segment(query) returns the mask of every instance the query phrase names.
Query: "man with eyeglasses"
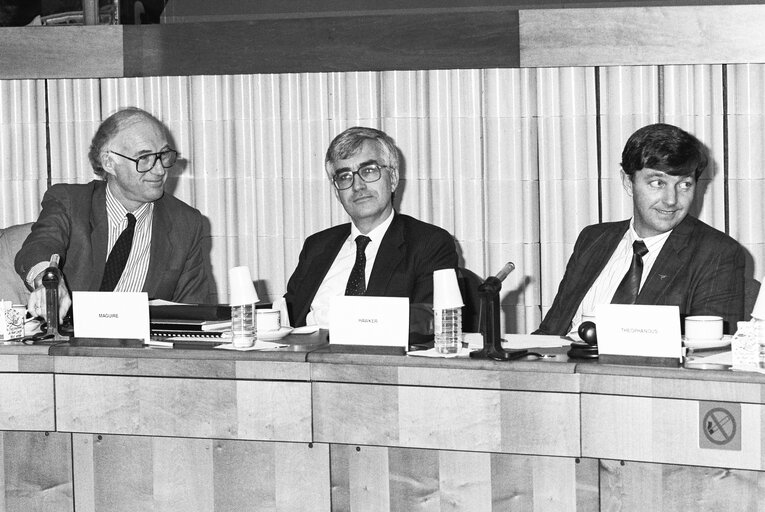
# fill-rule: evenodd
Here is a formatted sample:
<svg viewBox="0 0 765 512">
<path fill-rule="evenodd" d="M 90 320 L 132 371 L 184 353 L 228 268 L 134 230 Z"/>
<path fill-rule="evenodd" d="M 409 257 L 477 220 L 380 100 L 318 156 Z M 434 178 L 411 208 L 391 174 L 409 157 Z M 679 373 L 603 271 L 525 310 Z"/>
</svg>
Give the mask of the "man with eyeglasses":
<svg viewBox="0 0 765 512">
<path fill-rule="evenodd" d="M 169 144 L 167 131 L 160 121 L 142 109 L 130 107 L 118 111 L 102 122 L 92 140 L 88 156 L 95 174 L 102 178 L 86 184 L 55 184 L 44 194 L 41 213 L 15 259 L 16 270 L 32 290 L 26 307 L 35 316 L 45 316 L 45 295 L 41 280 L 52 256 L 57 255 L 64 278 L 59 287 L 60 317 L 64 316 L 71 305 L 70 291 L 94 291 L 147 292 L 149 297 L 189 303 L 211 302 L 214 287 L 201 246 L 203 218 L 200 212 L 163 191 L 168 171 L 176 162 L 178 153 Z"/>
<path fill-rule="evenodd" d="M 306 239 L 296 268 L 289 280 L 285 297 L 293 326 L 313 325 L 328 326 L 330 298 L 340 295 L 356 295 L 408 297 L 412 306 L 411 329 L 422 334 L 429 324 L 423 312 L 430 316 L 433 291 L 433 270 L 457 267 L 458 259 L 454 238 L 444 229 L 395 212 L 393 208 L 393 195 L 399 185 L 399 154 L 394 142 L 385 132 L 370 128 L 352 127 L 340 134 L 331 142 L 325 157 L 325 169 L 336 195 L 353 222 L 333 227 L 312 235 Z"/>
</svg>

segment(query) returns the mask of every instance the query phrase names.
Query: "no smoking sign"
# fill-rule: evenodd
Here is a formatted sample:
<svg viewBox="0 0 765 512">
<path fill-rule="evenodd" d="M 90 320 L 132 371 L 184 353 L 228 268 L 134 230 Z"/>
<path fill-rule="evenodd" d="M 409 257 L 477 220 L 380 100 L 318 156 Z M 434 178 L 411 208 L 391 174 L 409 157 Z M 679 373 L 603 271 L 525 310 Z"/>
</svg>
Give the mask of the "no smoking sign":
<svg viewBox="0 0 765 512">
<path fill-rule="evenodd" d="M 728 450 L 741 450 L 741 404 L 724 402 L 699 402 L 699 447 L 704 448 Z"/>
</svg>

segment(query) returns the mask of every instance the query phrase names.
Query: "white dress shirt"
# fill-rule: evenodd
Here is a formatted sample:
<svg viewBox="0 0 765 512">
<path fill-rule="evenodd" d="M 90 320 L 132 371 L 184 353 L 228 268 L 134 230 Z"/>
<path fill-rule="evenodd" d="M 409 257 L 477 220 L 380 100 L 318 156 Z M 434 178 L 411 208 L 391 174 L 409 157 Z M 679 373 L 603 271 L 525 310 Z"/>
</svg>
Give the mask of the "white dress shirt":
<svg viewBox="0 0 765 512">
<path fill-rule="evenodd" d="M 345 294 L 345 289 L 356 258 L 356 237 L 362 234 L 352 222 L 350 235 L 345 241 L 319 287 L 311 305 L 310 310 L 306 317 L 306 325 L 318 325 L 326 329 L 329 324 L 329 311 L 331 298 Z M 388 218 L 366 235 L 371 239 L 365 250 L 366 263 L 365 268 L 365 282 L 368 283 L 381 242 L 393 220 L 394 212 L 392 211 Z"/>
<path fill-rule="evenodd" d="M 132 213 L 136 219 L 135 229 L 130 253 L 124 270 L 114 291 L 121 292 L 140 292 L 143 288 L 149 265 L 154 202 L 144 204 Z M 127 226 L 126 210 L 113 195 L 107 183 L 106 192 L 106 205 L 108 224 L 107 258 L 120 235 Z"/>
<path fill-rule="evenodd" d="M 572 320 L 571 332 L 576 332 L 583 316 L 594 316 L 596 305 L 610 303 L 619 285 L 630 266 L 633 256 L 633 243 L 637 240 L 643 240 L 649 252 L 642 257 L 643 261 L 643 268 L 640 285 L 641 290 L 657 257 L 672 231 L 666 232 L 649 238 L 640 238 L 634 229 L 634 217 L 625 233 L 614 252 L 602 271 L 584 297 Z"/>
</svg>

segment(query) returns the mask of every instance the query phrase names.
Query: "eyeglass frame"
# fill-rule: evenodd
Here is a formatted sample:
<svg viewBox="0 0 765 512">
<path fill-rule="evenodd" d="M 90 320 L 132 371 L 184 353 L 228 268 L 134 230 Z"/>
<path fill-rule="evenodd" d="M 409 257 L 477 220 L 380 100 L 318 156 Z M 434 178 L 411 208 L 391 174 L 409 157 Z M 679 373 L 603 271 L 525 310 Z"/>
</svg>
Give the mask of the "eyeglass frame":
<svg viewBox="0 0 765 512">
<path fill-rule="evenodd" d="M 136 171 L 141 174 L 144 174 L 151 171 L 156 165 L 157 161 L 159 161 L 162 167 L 166 169 L 173 167 L 177 161 L 179 153 L 176 149 L 168 148 L 162 151 L 154 153 L 148 153 L 140 156 L 136 159 L 130 157 L 112 150 L 106 150 L 110 153 L 112 153 L 122 157 L 135 163 Z M 155 160 L 147 170 L 143 171 L 139 170 L 139 161 L 142 159 L 150 156 L 154 156 Z M 162 160 L 161 155 L 170 152 L 175 152 L 175 160 L 170 166 L 165 166 Z"/>
<path fill-rule="evenodd" d="M 392 166 L 384 165 L 375 162 L 360 166 L 356 171 L 347 170 L 343 170 L 334 174 L 331 178 L 331 180 L 336 189 L 340 191 L 352 188 L 356 176 L 358 176 L 361 181 L 365 183 L 373 183 L 378 181 L 382 178 L 382 169 L 392 169 Z M 361 171 L 371 167 L 377 168 L 378 176 L 376 179 L 371 180 L 367 180 L 361 175 Z M 335 179 L 337 176 L 347 174 L 351 174 L 351 179 L 349 185 L 341 189 Z"/>
</svg>

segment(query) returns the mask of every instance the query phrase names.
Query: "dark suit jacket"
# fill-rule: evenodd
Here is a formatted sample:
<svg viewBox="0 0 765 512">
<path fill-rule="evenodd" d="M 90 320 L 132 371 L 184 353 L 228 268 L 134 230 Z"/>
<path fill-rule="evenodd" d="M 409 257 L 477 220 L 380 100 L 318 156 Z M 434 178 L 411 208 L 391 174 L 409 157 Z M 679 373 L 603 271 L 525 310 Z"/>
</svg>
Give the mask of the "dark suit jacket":
<svg viewBox="0 0 765 512">
<path fill-rule="evenodd" d="M 409 297 L 411 304 L 432 308 L 433 285 L 433 271 L 446 268 L 457 268 L 458 260 L 454 238 L 443 229 L 408 216 L 396 213 L 380 245 L 367 287 L 366 296 Z M 306 239 L 296 268 L 289 280 L 285 296 L 293 326 L 305 326 L 306 316 L 310 310 L 310 306 L 319 287 L 351 231 L 349 223 L 330 228 L 312 235 Z"/>
<path fill-rule="evenodd" d="M 687 217 L 672 231 L 656 260 L 639 294 L 636 303 L 647 305 L 678 305 L 681 315 L 718 315 L 723 317 L 727 332 L 735 332 L 737 321 L 744 319 L 744 277 L 745 255 L 743 247 L 732 238 L 691 216 Z M 572 319 L 579 305 L 605 266 L 629 226 L 630 220 L 588 226 L 580 233 L 552 306 L 535 334 L 548 334 L 563 335 L 567 333 Z"/>
<path fill-rule="evenodd" d="M 61 256 L 61 268 L 71 291 L 98 291 L 107 255 L 108 225 L 106 209 L 106 182 L 95 180 L 87 184 L 55 184 L 45 193 L 42 203 L 42 211 L 29 236 L 16 256 L 15 265 L 17 272 L 24 280 L 31 267 L 40 262 L 49 260 L 52 254 L 57 253 Z M 214 284 L 207 271 L 202 246 L 202 216 L 200 212 L 168 194 L 155 202 L 153 217 L 149 268 L 143 288 L 151 298 L 193 303 L 210 302 Z"/>
</svg>

